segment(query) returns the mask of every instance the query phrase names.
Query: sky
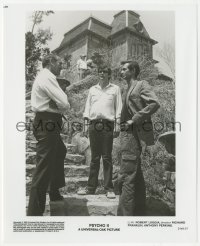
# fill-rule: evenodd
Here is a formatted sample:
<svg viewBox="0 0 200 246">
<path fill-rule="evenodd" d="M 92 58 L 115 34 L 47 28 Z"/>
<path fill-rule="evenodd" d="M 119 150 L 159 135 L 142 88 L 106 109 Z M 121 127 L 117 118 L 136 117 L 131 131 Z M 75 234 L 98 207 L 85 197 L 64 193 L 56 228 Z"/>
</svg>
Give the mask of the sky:
<svg viewBox="0 0 200 246">
<path fill-rule="evenodd" d="M 63 38 L 64 34 L 90 16 L 96 17 L 98 19 L 108 24 L 111 24 L 113 17 L 118 11 L 58 11 L 48 16 L 45 16 L 43 22 L 37 27 L 46 29 L 49 28 L 53 32 L 53 36 L 51 41 L 49 41 L 48 46 L 51 51 L 59 46 Z M 157 48 L 162 48 L 165 43 L 170 43 L 173 47 L 175 44 L 175 17 L 173 11 L 136 11 L 140 15 L 140 19 L 152 39 L 156 40 L 159 44 L 154 45 L 153 52 L 154 59 L 159 61 L 158 67 L 162 68 L 163 72 L 170 75 L 170 71 L 158 55 L 156 51 Z M 26 31 L 30 31 L 32 26 L 31 17 L 31 13 L 27 13 Z M 38 29 L 36 27 L 35 31 Z"/>
</svg>

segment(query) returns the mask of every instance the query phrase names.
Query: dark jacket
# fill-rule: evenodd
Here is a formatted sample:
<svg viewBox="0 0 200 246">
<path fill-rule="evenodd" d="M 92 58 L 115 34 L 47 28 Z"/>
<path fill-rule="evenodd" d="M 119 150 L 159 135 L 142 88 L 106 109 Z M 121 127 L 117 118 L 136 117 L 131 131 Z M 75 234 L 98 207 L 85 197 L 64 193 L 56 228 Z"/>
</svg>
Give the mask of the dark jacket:
<svg viewBox="0 0 200 246">
<path fill-rule="evenodd" d="M 141 80 L 143 81 L 131 80 L 131 85 L 126 97 L 126 103 L 128 110 L 132 117 L 133 123 L 136 127 L 139 139 L 142 145 L 142 141 L 143 142 L 147 145 L 154 145 L 153 127 L 151 119 L 151 115 L 157 111 L 160 106 L 158 102 L 158 100 L 155 94 L 150 86 L 147 81 Z"/>
</svg>

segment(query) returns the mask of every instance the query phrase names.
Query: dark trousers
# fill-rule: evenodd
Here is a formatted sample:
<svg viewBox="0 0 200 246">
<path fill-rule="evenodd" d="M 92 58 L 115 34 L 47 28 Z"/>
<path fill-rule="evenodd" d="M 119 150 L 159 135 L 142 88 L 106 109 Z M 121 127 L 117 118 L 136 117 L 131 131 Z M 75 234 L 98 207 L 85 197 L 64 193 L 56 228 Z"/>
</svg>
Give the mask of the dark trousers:
<svg viewBox="0 0 200 246">
<path fill-rule="evenodd" d="M 131 132 L 120 132 L 121 156 L 121 163 L 119 175 L 118 177 L 120 193 L 118 208 L 117 215 L 120 216 L 145 216 L 145 199 L 146 201 L 145 184 L 143 174 L 141 168 L 141 147 L 137 135 L 135 131 Z"/>
<path fill-rule="evenodd" d="M 65 186 L 64 167 L 64 160 L 66 153 L 66 148 L 60 136 L 60 129 L 62 124 L 62 120 L 61 115 L 52 113 L 45 112 L 43 113 L 37 113 L 33 125 L 33 132 L 36 139 L 38 141 L 36 147 L 36 169 L 32 180 L 29 201 L 27 216 L 42 216 L 45 208 L 46 196 L 46 191 L 53 192 L 64 186 Z"/>
<path fill-rule="evenodd" d="M 113 190 L 112 175 L 113 168 L 112 163 L 112 155 L 113 139 L 113 135 L 114 123 L 105 120 L 101 122 L 95 121 L 91 122 L 91 123 L 89 127 L 89 135 L 91 151 L 91 160 L 89 177 L 88 182 L 88 189 L 92 191 L 95 191 L 98 185 L 98 178 L 100 166 L 100 162 L 101 156 L 103 161 L 104 183 L 104 188 L 106 191 L 109 190 Z"/>
</svg>

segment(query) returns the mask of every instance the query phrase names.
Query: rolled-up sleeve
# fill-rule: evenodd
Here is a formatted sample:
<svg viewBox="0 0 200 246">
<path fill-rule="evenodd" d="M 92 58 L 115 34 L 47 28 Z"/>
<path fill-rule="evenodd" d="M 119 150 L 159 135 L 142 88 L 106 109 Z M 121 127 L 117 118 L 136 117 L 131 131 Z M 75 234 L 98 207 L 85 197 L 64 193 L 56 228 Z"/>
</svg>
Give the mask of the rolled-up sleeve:
<svg viewBox="0 0 200 246">
<path fill-rule="evenodd" d="M 91 100 L 91 91 L 89 90 L 88 96 L 86 101 L 85 108 L 83 115 L 84 118 L 90 119 L 90 114 Z"/>
<path fill-rule="evenodd" d="M 116 111 L 115 117 L 116 119 L 120 119 L 121 116 L 122 104 L 121 92 L 119 87 L 117 87 L 116 97 L 115 108 L 115 113 Z"/>
<path fill-rule="evenodd" d="M 47 83 L 43 84 L 43 88 L 44 90 L 47 94 L 56 104 L 58 108 L 61 113 L 65 113 L 69 110 L 70 106 L 67 96 L 64 92 L 60 87 L 56 79 L 50 78 L 49 78 Z"/>
</svg>

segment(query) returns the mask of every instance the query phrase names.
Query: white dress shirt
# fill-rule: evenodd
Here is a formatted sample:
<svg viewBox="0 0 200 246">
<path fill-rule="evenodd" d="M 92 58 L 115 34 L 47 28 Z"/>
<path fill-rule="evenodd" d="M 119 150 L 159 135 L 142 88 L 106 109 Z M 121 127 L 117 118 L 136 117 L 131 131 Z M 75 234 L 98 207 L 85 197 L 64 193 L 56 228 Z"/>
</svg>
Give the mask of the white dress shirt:
<svg viewBox="0 0 200 246">
<path fill-rule="evenodd" d="M 56 79 L 56 76 L 47 69 L 45 67 L 37 76 L 33 84 L 32 92 L 31 93 L 31 102 L 32 110 L 35 112 L 48 112 L 59 113 L 64 114 L 69 108 L 70 107 L 67 96 L 64 92 L 60 87 Z"/>
<path fill-rule="evenodd" d="M 122 104 L 121 94 L 119 86 L 109 83 L 106 87 L 102 89 L 100 85 L 98 84 L 90 88 L 88 96 L 86 103 L 85 110 L 83 115 L 84 117 L 90 119 L 88 120 L 102 119 L 106 119 L 111 121 L 115 121 L 115 120 L 120 118 L 121 114 Z"/>
</svg>

